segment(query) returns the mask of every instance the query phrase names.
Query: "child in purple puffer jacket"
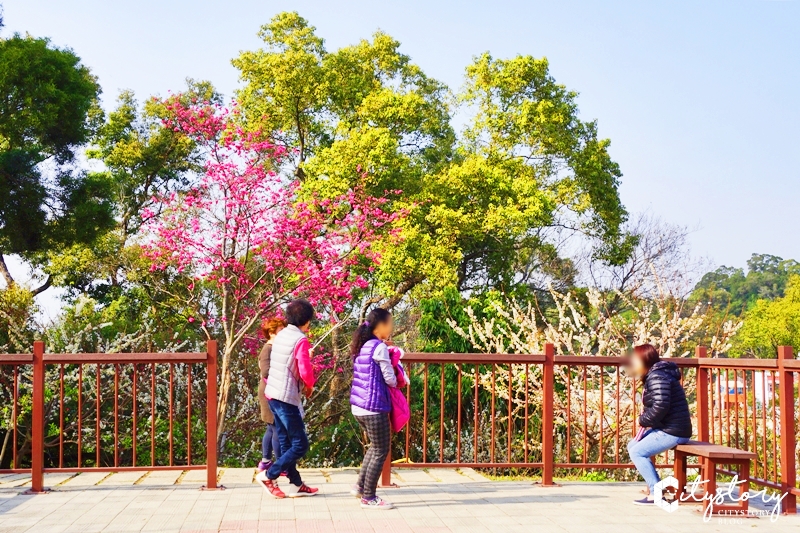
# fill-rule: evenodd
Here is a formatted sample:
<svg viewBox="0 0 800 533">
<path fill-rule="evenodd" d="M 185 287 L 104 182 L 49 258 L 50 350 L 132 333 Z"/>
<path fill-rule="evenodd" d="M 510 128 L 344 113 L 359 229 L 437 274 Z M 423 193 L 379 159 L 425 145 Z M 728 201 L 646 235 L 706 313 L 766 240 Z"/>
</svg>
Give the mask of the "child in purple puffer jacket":
<svg viewBox="0 0 800 533">
<path fill-rule="evenodd" d="M 393 329 L 392 315 L 386 309 L 376 308 L 369 313 L 365 322 L 360 325 L 354 333 L 351 348 L 353 359 L 353 379 L 350 398 L 351 411 L 368 438 L 369 446 L 362 463 L 357 484 L 350 492 L 361 499 L 361 507 L 365 509 L 392 509 L 393 505 L 377 496 L 376 489 L 383 465 L 390 451 L 391 436 L 390 413 L 392 409 L 392 400 L 389 390 L 398 386 L 398 378 L 386 342 L 391 336 Z"/>
</svg>

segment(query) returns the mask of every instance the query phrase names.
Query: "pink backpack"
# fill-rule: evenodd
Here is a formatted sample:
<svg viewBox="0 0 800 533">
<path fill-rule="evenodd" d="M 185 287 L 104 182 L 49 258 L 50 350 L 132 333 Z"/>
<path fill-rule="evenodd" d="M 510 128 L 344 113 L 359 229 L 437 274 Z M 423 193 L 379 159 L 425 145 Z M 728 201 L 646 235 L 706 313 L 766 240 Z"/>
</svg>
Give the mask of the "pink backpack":
<svg viewBox="0 0 800 533">
<path fill-rule="evenodd" d="M 402 355 L 402 351 L 392 345 L 389 349 L 392 364 L 396 371 L 397 377 L 397 386 L 389 389 L 390 398 L 392 406 L 390 417 L 391 427 L 394 432 L 400 432 L 410 419 L 410 411 L 408 402 L 401 389 L 408 383 L 405 372 L 400 362 Z"/>
</svg>

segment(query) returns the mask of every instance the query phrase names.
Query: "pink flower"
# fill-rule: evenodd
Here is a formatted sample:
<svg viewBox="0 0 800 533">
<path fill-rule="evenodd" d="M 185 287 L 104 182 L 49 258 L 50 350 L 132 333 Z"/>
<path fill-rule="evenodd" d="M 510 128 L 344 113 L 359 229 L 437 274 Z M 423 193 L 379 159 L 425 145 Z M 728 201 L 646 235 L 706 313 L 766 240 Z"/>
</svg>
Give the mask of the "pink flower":
<svg viewBox="0 0 800 533">
<path fill-rule="evenodd" d="M 320 307 L 342 312 L 356 291 L 366 289 L 370 283 L 357 273 L 362 267 L 370 271 L 381 261 L 374 245 L 379 239 L 396 239 L 395 223 L 406 213 L 389 211 L 387 198 L 374 198 L 355 188 L 335 198 L 312 197 L 297 201 L 302 184 L 297 180 L 287 183 L 271 169 L 280 168 L 288 152 L 259 132 L 243 132 L 234 119 L 239 112 L 235 104 L 231 111 L 207 102 L 194 102 L 187 106 L 177 94 L 162 101 L 168 111 L 165 125 L 191 138 L 202 148 L 205 159 L 202 173 L 188 190 L 154 198 L 152 207 L 146 213 L 144 254 L 151 262 L 151 271 L 163 271 L 186 281 L 186 287 L 196 298 L 208 289 L 214 291 L 218 302 L 225 295 L 231 303 L 221 311 L 211 305 L 201 318 L 203 325 L 234 322 L 235 328 L 252 328 L 260 317 L 275 312 L 286 299 L 295 296 L 307 297 Z M 317 360 L 319 369 L 333 369 L 331 359 Z"/>
</svg>

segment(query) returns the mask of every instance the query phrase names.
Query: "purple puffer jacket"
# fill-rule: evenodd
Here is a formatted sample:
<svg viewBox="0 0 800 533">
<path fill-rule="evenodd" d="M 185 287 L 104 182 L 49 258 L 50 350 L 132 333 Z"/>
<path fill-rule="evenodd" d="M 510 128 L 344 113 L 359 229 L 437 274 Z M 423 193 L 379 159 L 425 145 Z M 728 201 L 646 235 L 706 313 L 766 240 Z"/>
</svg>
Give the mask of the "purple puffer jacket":
<svg viewBox="0 0 800 533">
<path fill-rule="evenodd" d="M 360 408 L 377 413 L 387 413 L 391 411 L 391 402 L 388 387 L 383 377 L 379 364 L 373 360 L 374 351 L 382 342 L 378 339 L 372 339 L 365 343 L 354 360 L 353 371 L 353 379 L 350 398 L 350 403 Z"/>
</svg>

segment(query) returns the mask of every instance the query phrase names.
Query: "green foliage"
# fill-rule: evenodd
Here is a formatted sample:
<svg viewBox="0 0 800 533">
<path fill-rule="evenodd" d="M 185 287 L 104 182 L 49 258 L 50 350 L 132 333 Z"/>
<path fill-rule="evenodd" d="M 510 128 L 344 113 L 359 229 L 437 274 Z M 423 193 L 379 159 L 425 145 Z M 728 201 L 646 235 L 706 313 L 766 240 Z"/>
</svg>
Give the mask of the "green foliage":
<svg viewBox="0 0 800 533">
<path fill-rule="evenodd" d="M 32 292 L 16 284 L 14 284 L 0 291 L 0 353 L 28 353 L 35 337 L 36 325 L 33 319 L 37 309 Z"/>
<path fill-rule="evenodd" d="M 797 354 L 800 349 L 800 274 L 791 274 L 786 285 L 784 296 L 772 300 L 758 299 L 745 314 L 744 324 L 735 337 L 732 354 L 738 356 L 748 355 L 763 358 L 776 358 L 777 346 L 792 346 Z"/>
<path fill-rule="evenodd" d="M 185 310 L 177 306 L 172 307 L 173 313 L 167 313 L 154 302 L 142 287 L 135 286 L 102 305 L 97 301 L 85 295 L 78 296 L 72 304 L 65 307 L 59 317 L 45 332 L 48 350 L 59 353 L 148 352 L 190 350 L 201 349 L 204 336 L 198 327 L 186 321 Z"/>
<path fill-rule="evenodd" d="M 116 109 L 111 112 L 92 138 L 92 146 L 87 152 L 87 157 L 101 161 L 106 169 L 104 174 L 113 185 L 113 192 L 119 226 L 124 235 L 134 234 L 139 228 L 142 210 L 150 206 L 153 195 L 167 193 L 185 186 L 190 172 L 198 169 L 199 161 L 195 143 L 186 136 L 164 126 L 163 122 L 168 113 L 162 100 L 149 99 L 141 106 L 130 91 L 123 91 L 118 98 Z M 209 83 L 188 80 L 188 87 L 183 97 L 218 102 L 220 97 Z"/>
<path fill-rule="evenodd" d="M 86 153 L 88 157 L 102 163 L 104 168 L 99 172 L 92 173 L 88 177 L 107 183 L 115 214 L 115 227 L 89 244 L 81 243 L 43 255 L 38 265 L 53 278 L 54 284 L 68 288 L 70 297 L 86 294 L 101 303 L 109 302 L 120 296 L 133 285 L 131 278 L 152 279 L 146 272 L 150 265 L 141 258 L 138 247 L 130 245 L 129 240 L 137 234 L 142 222 L 142 212 L 151 207 L 154 196 L 179 191 L 187 186 L 194 171 L 198 170 L 200 162 L 196 144 L 184 135 L 164 126 L 163 120 L 168 114 L 162 101 L 150 98 L 142 104 L 136 101 L 132 92 L 123 90 L 118 99 L 117 106 L 96 129 Z M 187 91 L 180 97 L 217 102 L 221 99 L 210 83 L 187 80 Z"/>
<path fill-rule="evenodd" d="M 63 161 L 72 157 L 74 148 L 86 139 L 90 131 L 89 114 L 101 90 L 87 67 L 81 65 L 79 57 L 69 50 L 51 47 L 49 40 L 15 35 L 0 42 L 0 92 L 3 96 L 5 110 L 0 121 L 0 140 L 3 150 L 18 149 L 32 149 L 46 157 L 57 156 Z"/>
<path fill-rule="evenodd" d="M 610 141 L 597 138 L 597 122 L 582 122 L 578 117 L 577 94 L 556 83 L 550 74 L 548 60 L 522 56 L 507 60 L 495 59 L 486 52 L 467 67 L 467 86 L 459 98 L 477 112 L 466 130 L 462 149 L 465 153 L 463 171 L 470 187 L 483 191 L 483 200 L 474 206 L 479 214 L 476 221 L 483 224 L 474 230 L 501 242 L 511 237 L 505 246 L 495 245 L 500 253 L 506 256 L 512 243 L 532 252 L 538 248 L 541 236 L 530 230 L 559 223 L 558 212 L 565 208 L 579 217 L 588 216 L 582 225 L 603 240 L 604 246 L 597 255 L 616 262 L 626 259 L 629 245 L 620 232 L 627 215 L 617 193 L 621 172 L 607 152 Z"/>
<path fill-rule="evenodd" d="M 0 252 L 26 254 L 46 249 L 55 249 L 78 242 L 89 242 L 109 227 L 112 221 L 107 182 L 75 172 L 70 166 L 75 151 L 89 136 L 97 110 L 96 104 L 100 89 L 89 70 L 71 50 L 51 47 L 48 40 L 16 35 L 0 41 L 0 97 L 3 102 L 3 110 L 0 114 Z M 43 176 L 40 164 L 48 160 L 54 176 Z"/>
<path fill-rule="evenodd" d="M 314 28 L 295 13 L 282 13 L 274 18 L 271 24 L 262 27 L 259 36 L 266 44 L 266 49 L 255 52 L 244 52 L 232 62 L 241 72 L 240 76 L 248 85 L 237 94 L 248 122 L 258 122 L 266 132 L 282 132 L 274 138 L 285 147 L 297 148 L 298 170 L 309 153 L 313 153 L 317 143 L 326 136 L 321 121 L 325 75 L 322 65 L 322 57 L 324 52 L 322 40 L 314 35 Z"/>
<path fill-rule="evenodd" d="M 421 314 L 417 325 L 419 329 L 422 342 L 422 351 L 436 353 L 467 353 L 471 351 L 471 344 L 461 336 L 457 334 L 447 322 L 447 319 L 453 320 L 464 329 L 469 326 L 469 318 L 465 310 L 466 302 L 460 293 L 453 288 L 446 288 L 440 297 L 420 300 L 420 308 Z"/>
<path fill-rule="evenodd" d="M 525 56 L 499 61 L 485 53 L 467 68 L 467 87 L 454 99 L 446 86 L 429 77 L 400 50 L 400 43 L 383 33 L 330 53 L 307 21 L 295 13 L 281 13 L 261 29 L 264 49 L 244 52 L 233 62 L 246 85 L 237 94 L 245 127 L 273 136 L 296 156 L 289 170 L 304 180 L 302 194 L 334 195 L 356 186 L 378 195 L 387 190 L 403 192 L 386 208 L 407 210 L 410 214 L 399 223 L 400 243 L 380 249 L 384 260 L 373 275 L 374 287 L 386 306 L 396 305 L 407 293 L 429 298 L 447 286 L 465 290 L 483 286 L 507 293 L 536 284 L 538 273 L 561 280 L 574 277 L 574 267 L 561 256 L 547 229 L 568 224 L 598 239 L 597 257 L 614 263 L 624 259 L 630 251 L 630 241 L 620 229 L 627 216 L 617 193 L 620 171 L 607 153 L 608 141 L 597 138 L 596 123 L 579 121 L 575 94 L 558 85 L 549 74 L 547 61 Z M 460 139 L 454 132 L 452 111 L 454 102 L 468 108 L 472 117 Z"/>
<path fill-rule="evenodd" d="M 612 480 L 609 476 L 608 471 L 591 471 L 583 474 L 580 478 L 581 481 L 598 482 L 606 482 Z"/>
<path fill-rule="evenodd" d="M 785 260 L 779 257 L 765 254 L 753 254 L 747 264 L 747 274 L 741 269 L 724 266 L 704 275 L 695 288 L 690 298 L 693 301 L 736 316 L 742 316 L 760 300 L 770 300 L 782 297 L 791 276 L 800 274 L 800 263 L 794 260 Z"/>
</svg>

